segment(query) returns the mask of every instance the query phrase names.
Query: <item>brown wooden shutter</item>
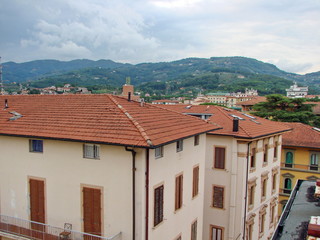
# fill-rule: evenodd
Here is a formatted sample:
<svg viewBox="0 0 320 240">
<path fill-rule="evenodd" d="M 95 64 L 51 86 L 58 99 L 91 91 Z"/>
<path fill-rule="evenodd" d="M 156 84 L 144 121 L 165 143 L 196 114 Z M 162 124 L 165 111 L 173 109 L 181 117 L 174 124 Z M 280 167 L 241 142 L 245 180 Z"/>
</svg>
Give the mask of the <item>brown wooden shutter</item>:
<svg viewBox="0 0 320 240">
<path fill-rule="evenodd" d="M 224 194 L 224 189 L 225 188 L 221 187 L 214 186 L 213 191 L 213 206 L 219 208 L 223 208 Z"/>
<path fill-rule="evenodd" d="M 162 222 L 163 218 L 163 192 L 164 188 L 163 185 L 154 190 L 154 226 L 155 226 L 161 222 Z"/>
<path fill-rule="evenodd" d="M 217 147 L 215 147 L 215 156 L 214 167 L 220 169 L 225 169 L 225 148 Z"/>
<path fill-rule="evenodd" d="M 30 217 L 31 221 L 33 221 L 41 223 L 45 223 L 45 204 L 44 181 L 41 180 L 29 179 L 30 195 Z M 34 224 L 32 224 L 32 228 L 37 230 L 42 231 L 44 230 L 42 225 Z"/>
<path fill-rule="evenodd" d="M 195 167 L 193 169 L 193 186 L 192 197 L 194 197 L 198 194 L 199 190 L 199 166 Z"/>
<path fill-rule="evenodd" d="M 183 199 L 183 175 L 179 175 L 181 176 L 176 177 L 176 181 L 175 196 L 175 210 L 180 209 L 182 207 Z"/>
<path fill-rule="evenodd" d="M 83 210 L 84 228 L 84 232 L 96 235 L 101 235 L 101 190 L 99 189 L 83 187 Z"/>
</svg>

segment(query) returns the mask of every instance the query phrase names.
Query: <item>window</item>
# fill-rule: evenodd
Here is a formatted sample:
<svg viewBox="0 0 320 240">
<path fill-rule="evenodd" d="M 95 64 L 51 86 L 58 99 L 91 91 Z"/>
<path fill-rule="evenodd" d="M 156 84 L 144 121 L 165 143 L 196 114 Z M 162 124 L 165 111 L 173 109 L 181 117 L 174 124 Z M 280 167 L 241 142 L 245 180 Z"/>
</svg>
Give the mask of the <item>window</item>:
<svg viewBox="0 0 320 240">
<path fill-rule="evenodd" d="M 292 180 L 289 178 L 285 178 L 284 181 L 284 193 L 289 194 L 291 193 L 292 184 Z"/>
<path fill-rule="evenodd" d="M 260 213 L 259 222 L 259 231 L 260 235 L 263 235 L 265 227 L 265 218 L 266 214 L 265 212 L 261 214 Z"/>
<path fill-rule="evenodd" d="M 211 224 L 211 235 L 210 240 L 223 240 L 223 228 L 216 226 L 212 226 Z"/>
<path fill-rule="evenodd" d="M 318 153 L 311 153 L 310 158 L 310 170 L 318 171 L 319 155 Z"/>
<path fill-rule="evenodd" d="M 214 186 L 213 187 L 213 197 L 212 206 L 216 208 L 223 208 L 224 206 L 224 187 Z"/>
<path fill-rule="evenodd" d="M 251 210 L 253 208 L 255 199 L 255 195 L 256 181 L 257 178 L 255 177 L 251 179 L 248 182 L 248 209 Z"/>
<path fill-rule="evenodd" d="M 197 220 L 193 222 L 191 226 L 191 240 L 197 240 Z"/>
<path fill-rule="evenodd" d="M 159 146 L 161 147 L 157 147 L 155 150 L 155 158 L 159 158 L 163 157 L 163 146 Z"/>
<path fill-rule="evenodd" d="M 37 152 L 42 153 L 43 151 L 43 140 L 38 140 L 32 139 L 30 140 L 29 141 L 29 146 L 30 152 Z"/>
<path fill-rule="evenodd" d="M 285 166 L 285 167 L 292 168 L 293 166 L 293 152 L 289 152 L 291 151 L 287 152 L 286 151 Z"/>
<path fill-rule="evenodd" d="M 267 184 L 267 179 L 263 179 L 262 181 L 261 192 L 261 197 L 262 201 L 266 198 L 266 194 Z"/>
<path fill-rule="evenodd" d="M 246 240 L 253 240 L 253 234 L 254 224 L 254 220 L 256 215 L 255 213 L 251 213 L 247 218 L 246 223 Z"/>
<path fill-rule="evenodd" d="M 271 226 L 274 222 L 275 218 L 275 205 L 276 204 L 270 206 L 270 224 Z"/>
<path fill-rule="evenodd" d="M 176 144 L 176 151 L 179 152 L 183 150 L 183 140 L 178 140 Z"/>
<path fill-rule="evenodd" d="M 254 194 L 255 186 L 251 186 L 249 189 L 249 194 L 248 192 L 249 198 L 248 197 L 249 200 L 249 206 L 254 204 Z"/>
<path fill-rule="evenodd" d="M 264 148 L 263 163 L 263 164 L 267 164 L 268 160 L 268 144 L 265 144 Z"/>
<path fill-rule="evenodd" d="M 163 221 L 163 200 L 164 186 L 162 185 L 154 189 L 154 226 L 156 226 Z"/>
<path fill-rule="evenodd" d="M 278 149 L 277 145 L 278 147 L 278 142 L 275 142 L 274 147 L 274 158 L 277 158 L 278 153 Z"/>
<path fill-rule="evenodd" d="M 182 174 L 178 176 L 177 175 L 175 182 L 175 210 L 177 210 L 181 208 L 182 207 L 183 199 L 183 176 Z"/>
<path fill-rule="evenodd" d="M 277 179 L 277 173 L 274 173 L 272 177 L 272 191 L 273 193 L 276 189 Z"/>
<path fill-rule="evenodd" d="M 257 149 L 253 148 L 251 150 L 250 164 L 250 168 L 255 168 L 256 163 L 255 162 L 255 158 L 256 150 Z"/>
<path fill-rule="evenodd" d="M 179 236 L 174 239 L 176 240 L 182 240 L 181 233 Z"/>
<path fill-rule="evenodd" d="M 225 148 L 221 147 L 215 147 L 214 152 L 215 150 L 214 155 L 214 168 L 221 169 L 225 169 Z"/>
<path fill-rule="evenodd" d="M 195 135 L 194 138 L 194 144 L 195 146 L 199 145 L 199 138 L 200 140 L 199 135 Z"/>
<path fill-rule="evenodd" d="M 193 168 L 193 182 L 192 197 L 194 197 L 198 195 L 199 189 L 199 166 L 197 166 Z"/>
<path fill-rule="evenodd" d="M 89 144 L 85 144 L 83 145 L 84 147 L 83 146 L 84 154 L 84 158 L 100 159 L 99 158 L 99 145 Z"/>
</svg>

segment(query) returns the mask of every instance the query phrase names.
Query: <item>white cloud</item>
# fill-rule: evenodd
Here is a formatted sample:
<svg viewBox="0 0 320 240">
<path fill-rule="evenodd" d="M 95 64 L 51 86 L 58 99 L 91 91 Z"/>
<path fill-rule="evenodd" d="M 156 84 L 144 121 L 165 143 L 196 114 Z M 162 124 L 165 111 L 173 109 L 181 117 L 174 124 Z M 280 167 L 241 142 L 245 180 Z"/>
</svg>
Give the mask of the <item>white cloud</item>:
<svg viewBox="0 0 320 240">
<path fill-rule="evenodd" d="M 0 39 L 0 52 L 5 59 L 23 61 L 44 58 L 53 58 L 66 60 L 76 58 L 109 59 L 134 63 L 150 61 L 164 61 L 190 57 L 234 56 L 239 55 L 255 58 L 273 63 L 283 70 L 299 72 L 319 71 L 320 37 L 320 2 L 316 0 L 305 1 L 299 0 L 232 0 L 228 1 L 216 0 L 100 0 L 54 0 L 50 1 L 32 0 L 27 4 L 19 0 L 12 0 L 4 5 L 0 3 L 0 31 L 4 34 Z M 3 23 L 10 22 L 10 25 Z"/>
</svg>

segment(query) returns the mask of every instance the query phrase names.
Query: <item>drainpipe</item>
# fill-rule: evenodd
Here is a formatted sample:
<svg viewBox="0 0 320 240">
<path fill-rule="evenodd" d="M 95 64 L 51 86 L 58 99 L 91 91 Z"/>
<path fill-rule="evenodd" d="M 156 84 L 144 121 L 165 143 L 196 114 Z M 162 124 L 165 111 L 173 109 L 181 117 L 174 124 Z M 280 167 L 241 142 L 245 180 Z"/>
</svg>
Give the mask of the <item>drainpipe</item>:
<svg viewBox="0 0 320 240">
<path fill-rule="evenodd" d="M 145 212 L 146 210 L 145 225 L 145 240 L 148 240 L 148 236 L 149 220 L 149 149 L 146 149 L 146 167 L 145 178 L 146 198 L 146 207 Z"/>
<path fill-rule="evenodd" d="M 246 168 L 247 166 L 246 173 L 246 182 L 245 186 L 246 184 L 245 193 L 245 199 L 244 216 L 244 220 L 243 225 L 244 223 L 243 230 L 243 240 L 245 240 L 246 226 L 246 217 L 247 205 L 248 189 L 248 182 L 249 166 L 249 158 L 250 148 L 250 144 L 253 142 L 249 142 L 248 144 L 247 151 L 247 164 Z"/>
<path fill-rule="evenodd" d="M 134 149 L 130 149 L 126 147 L 125 148 L 126 151 L 130 151 L 132 154 L 132 240 L 135 240 L 135 224 L 136 226 L 135 217 L 136 213 L 135 202 L 135 173 L 136 169 L 135 165 L 136 155 L 136 151 L 132 150 Z"/>
</svg>

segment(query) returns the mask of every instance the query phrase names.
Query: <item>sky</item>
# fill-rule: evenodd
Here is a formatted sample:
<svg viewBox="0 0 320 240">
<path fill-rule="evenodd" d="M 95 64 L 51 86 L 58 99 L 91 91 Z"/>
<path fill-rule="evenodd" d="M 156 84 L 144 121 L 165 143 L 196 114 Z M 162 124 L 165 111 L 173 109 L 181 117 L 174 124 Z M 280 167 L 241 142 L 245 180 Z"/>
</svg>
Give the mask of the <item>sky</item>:
<svg viewBox="0 0 320 240">
<path fill-rule="evenodd" d="M 212 57 L 241 56 L 252 58 L 273 64 L 282 70 L 301 74 L 320 71 L 320 0 L 49 0 L 1 0 L 0 5 L 0 55 L 3 62 L 13 61 L 22 62 L 43 59 L 54 59 L 66 61 L 76 59 L 89 59 L 93 60 L 108 59 L 118 62 L 135 64 L 146 62 L 155 62 L 172 61 L 190 57 L 208 58 Z"/>
</svg>

